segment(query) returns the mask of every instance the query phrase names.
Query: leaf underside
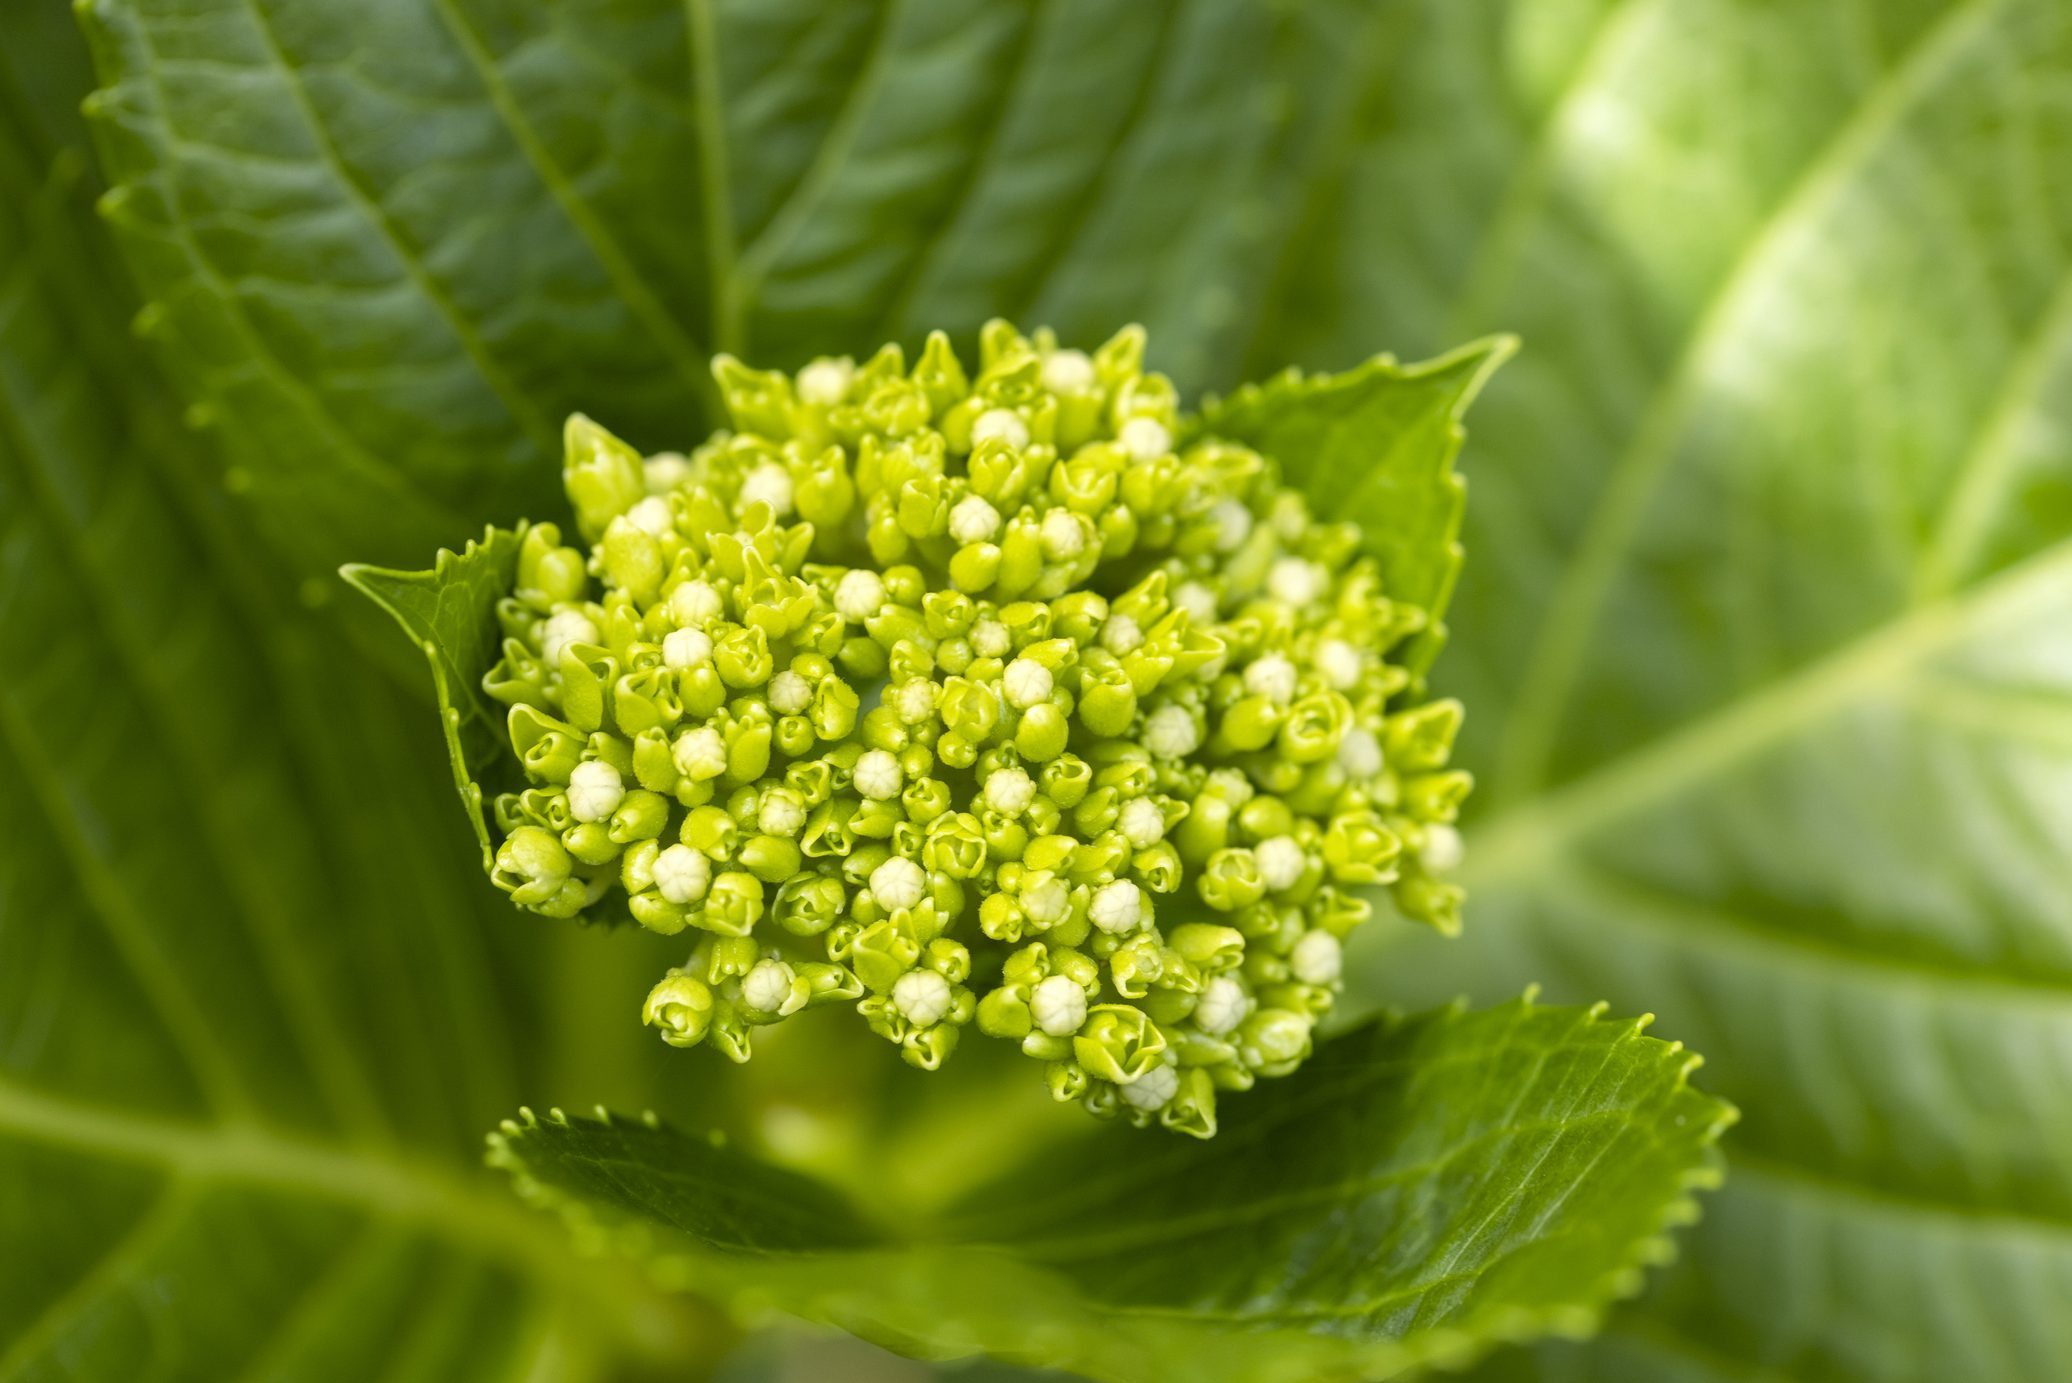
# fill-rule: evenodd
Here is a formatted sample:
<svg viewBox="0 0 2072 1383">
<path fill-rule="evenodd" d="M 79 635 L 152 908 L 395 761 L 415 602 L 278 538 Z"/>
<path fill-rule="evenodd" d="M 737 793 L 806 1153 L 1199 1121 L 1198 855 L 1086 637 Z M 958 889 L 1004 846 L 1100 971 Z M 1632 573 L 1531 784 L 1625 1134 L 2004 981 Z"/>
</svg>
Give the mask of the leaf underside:
<svg viewBox="0 0 2072 1383">
<path fill-rule="evenodd" d="M 844 1328 L 906 1352 L 947 1359 L 978 1351 L 1124 1383 L 1184 1377 L 1319 1381 L 1393 1376 L 1428 1361 L 1459 1362 L 1501 1341 L 1587 1332 L 1606 1303 L 1637 1288 L 1641 1268 L 1665 1255 L 1665 1230 L 1692 1216 L 1691 1189 L 1717 1183 L 1716 1138 L 1732 1111 L 1686 1084 L 1691 1056 L 1595 1010 L 1549 1009 L 1521 1000 L 1480 1014 L 1454 1010 L 1370 1024 L 1327 1043 L 1301 1071 L 1238 1100 L 1215 1141 L 1185 1144 L 1114 1128 L 981 1192 L 923 1239 L 882 1232 L 812 1182 L 654 1122 L 525 1116 L 493 1139 L 492 1161 L 511 1170 L 528 1200 L 564 1213 L 592 1247 L 644 1259 L 665 1283 L 696 1289 L 748 1312 L 775 1310 Z"/>
</svg>

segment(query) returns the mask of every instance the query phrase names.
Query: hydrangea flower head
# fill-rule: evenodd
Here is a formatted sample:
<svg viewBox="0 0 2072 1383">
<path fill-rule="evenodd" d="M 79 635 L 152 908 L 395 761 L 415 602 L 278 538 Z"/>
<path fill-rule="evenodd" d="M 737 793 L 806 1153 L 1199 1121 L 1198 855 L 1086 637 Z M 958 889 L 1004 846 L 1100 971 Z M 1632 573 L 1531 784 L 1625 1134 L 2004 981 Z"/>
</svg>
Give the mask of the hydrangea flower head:
<svg viewBox="0 0 2072 1383">
<path fill-rule="evenodd" d="M 1390 596 L 1356 526 L 1320 517 L 1266 456 L 1183 417 L 1172 384 L 1143 368 L 1144 334 L 1129 328 L 1089 355 L 994 322 L 971 372 L 938 333 L 910 368 L 894 346 L 865 361 L 818 359 L 792 376 L 720 359 L 715 369 L 733 424 L 688 455 L 644 456 L 584 418 L 570 421 L 565 479 L 579 542 L 542 523 L 524 532 L 513 589 L 499 606 L 505 657 L 488 676 L 530 787 L 498 797 L 494 881 L 521 906 L 554 917 L 603 912 L 694 942 L 643 1008 L 665 1041 L 749 1057 L 753 1031 L 819 1005 L 847 1005 L 916 1067 L 935 1069 L 970 1031 L 1021 1046 L 1060 1100 L 1205 1137 L 1214 1132 L 1216 1096 L 1296 1069 L 1340 987 L 1343 943 L 1385 890 L 1401 913 L 1450 928 L 1461 896 L 1442 876 L 1461 854 L 1451 824 L 1469 780 L 1447 766 L 1459 705 L 1425 701 L 1397 655 L 1429 613 Z"/>
</svg>

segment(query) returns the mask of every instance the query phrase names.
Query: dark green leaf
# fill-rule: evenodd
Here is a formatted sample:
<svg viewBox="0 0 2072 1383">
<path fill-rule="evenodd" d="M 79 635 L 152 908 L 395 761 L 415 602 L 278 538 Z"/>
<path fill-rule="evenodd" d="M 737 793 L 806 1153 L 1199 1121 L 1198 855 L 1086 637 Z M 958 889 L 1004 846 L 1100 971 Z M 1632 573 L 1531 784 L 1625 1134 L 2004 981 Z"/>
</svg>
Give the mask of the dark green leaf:
<svg viewBox="0 0 2072 1383">
<path fill-rule="evenodd" d="M 580 409 L 649 450 L 682 445 L 713 426 L 706 357 L 719 350 L 782 366 L 946 327 L 968 336 L 995 313 L 1048 323 L 1087 341 L 1140 317 L 1186 385 L 1225 380 L 1303 171 L 1337 121 L 1360 53 L 1384 37 L 1383 15 L 1338 2 L 1297 13 L 1239 0 L 1115 5 L 1105 0 L 950 0 L 925 5 L 584 0 L 550 7 L 478 0 L 90 0 L 83 10 L 107 87 L 93 104 L 124 247 L 179 343 L 174 359 L 186 388 L 223 416 L 258 513 L 293 561 L 326 574 L 343 560 L 406 561 L 481 524 L 549 512 L 560 419 Z"/>
<path fill-rule="evenodd" d="M 954 1357 L 977 1351 L 1111 1379 L 1376 1380 L 1434 1361 L 1459 1362 L 1501 1341 L 1587 1332 L 1607 1302 L 1636 1290 L 1642 1268 L 1666 1252 L 1665 1229 L 1691 1216 L 1690 1190 L 1717 1181 L 1714 1140 L 1733 1112 L 1685 1083 L 1694 1058 L 1596 1010 L 1546 1009 L 1523 1000 L 1475 1015 L 1453 1010 L 1360 1028 L 1326 1044 L 1303 1070 L 1235 1102 L 1222 1134 L 1204 1145 L 1115 1128 L 981 1193 L 938 1226 L 877 1225 L 809 1181 L 652 1122 L 527 1117 L 496 1136 L 492 1160 L 511 1169 L 529 1200 L 564 1212 L 592 1239 L 647 1260 L 662 1278 L 749 1309 L 776 1308 L 929 1357 Z"/>
<path fill-rule="evenodd" d="M 28 6 L 0 6 L 0 771 L 7 785 L 0 869 L 0 1379 L 298 1379 L 587 1377 L 594 1347 L 654 1321 L 652 1299 L 570 1273 L 558 1235 L 544 1234 L 474 1167 L 479 1122 L 540 1085 L 533 961 L 498 953 L 509 913 L 475 875 L 443 789 L 427 793 L 422 764 L 437 747 L 423 716 L 341 649 L 334 622 L 289 600 L 296 584 L 254 561 L 208 457 L 125 330 L 135 305 L 112 274 L 78 151 L 62 144 L 66 122 L 17 72 L 40 66 L 17 42 Z"/>
</svg>

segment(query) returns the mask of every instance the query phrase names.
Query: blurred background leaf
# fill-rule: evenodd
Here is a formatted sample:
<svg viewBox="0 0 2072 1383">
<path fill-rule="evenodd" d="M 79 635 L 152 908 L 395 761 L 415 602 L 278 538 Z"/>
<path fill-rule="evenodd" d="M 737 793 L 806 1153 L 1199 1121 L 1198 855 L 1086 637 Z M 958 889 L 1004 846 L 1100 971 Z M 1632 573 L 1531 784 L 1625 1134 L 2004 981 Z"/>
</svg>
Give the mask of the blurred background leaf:
<svg viewBox="0 0 2072 1383">
<path fill-rule="evenodd" d="M 433 726 L 356 663 L 326 614 L 272 608 L 297 589 L 242 539 L 253 525 L 316 599 L 344 557 L 403 563 L 550 501 L 549 431 L 577 405 L 649 446 L 692 441 L 711 423 L 699 357 L 722 346 L 773 364 L 1005 312 L 1086 338 L 1138 317 L 1186 389 L 1515 329 L 1527 347 L 1483 399 L 1467 454 L 1469 558 L 1435 680 L 1471 705 L 1465 755 L 1480 772 L 1465 938 L 1369 948 L 1368 1001 L 1505 995 L 1538 978 L 1556 1000 L 1609 999 L 1709 1054 L 1708 1085 L 1744 1108 L 1729 1187 L 1648 1298 L 1595 1343 L 1508 1353 L 1491 1371 L 1542 1378 L 2050 1379 L 2072 1369 L 2072 709 L 2072 299 L 2071 14 L 2059 0 L 1537 0 L 1529 4 L 768 5 L 748 1 L 92 0 L 99 134 L 123 249 L 157 308 L 145 317 L 209 440 L 185 440 L 132 345 L 69 108 L 83 81 L 54 0 L 3 6 L 1 570 L 13 811 L 0 900 L 1 1125 L 19 1131 L 58 1101 L 210 1127 L 261 1095 L 302 1138 L 455 1158 L 499 1098 L 682 1099 L 655 1084 L 620 999 L 647 966 L 620 940 L 529 931 L 487 897 L 443 781 Z M 69 1286 L 164 1186 L 170 1161 L 55 1153 L 49 1140 L 8 1143 L 6 1222 L 36 1246 L 0 1309 L 70 1319 L 141 1252 Z M 480 944 L 498 1019 L 441 1008 L 437 947 Z M 403 1035 L 421 1021 L 510 1054 L 508 1077 Z M 364 1070 L 323 1071 L 296 1054 L 334 1028 L 365 1044 Z M 254 1229 L 299 1232 L 303 1266 L 343 1242 L 268 1206 Z M 282 961 L 262 919 L 284 914 L 316 950 Z M 36 1177 L 59 1176 L 77 1239 L 56 1234 Z M 476 1258 L 428 1246 L 465 1295 Z M 541 953 L 561 970 L 550 1005 L 525 973 Z M 17 1351 L 0 1377 L 60 1358 Z"/>
</svg>

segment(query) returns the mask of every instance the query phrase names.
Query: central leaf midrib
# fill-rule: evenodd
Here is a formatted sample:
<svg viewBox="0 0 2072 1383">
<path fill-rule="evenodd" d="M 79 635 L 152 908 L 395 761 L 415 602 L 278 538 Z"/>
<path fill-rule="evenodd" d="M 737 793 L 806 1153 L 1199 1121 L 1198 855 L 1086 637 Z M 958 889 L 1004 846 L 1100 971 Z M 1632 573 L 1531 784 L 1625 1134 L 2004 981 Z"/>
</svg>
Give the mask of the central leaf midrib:
<svg viewBox="0 0 2072 1383">
<path fill-rule="evenodd" d="M 1982 615 L 2033 594 L 2053 581 L 2072 577 L 2072 540 L 2048 547 L 1950 598 L 1908 609 L 1826 656 L 1720 706 L 1555 788 L 1547 789 L 1472 826 L 1463 880 L 1471 888 L 1526 878 L 1577 840 L 1644 807 L 1657 804 L 1771 747 L 1811 721 L 1847 705 L 1867 689 L 1887 685 L 1970 630 Z"/>
<path fill-rule="evenodd" d="M 1502 737 L 1493 790 L 1501 801 L 1526 800 L 1542 788 L 1548 760 L 1564 722 L 1593 637 L 1632 538 L 1671 461 L 1704 368 L 1779 247 L 1788 246 L 1790 233 L 1826 203 L 1899 122 L 1944 63 L 1963 50 L 1974 29 L 1995 12 L 1992 0 L 1965 0 L 1935 20 L 1902 58 L 1885 70 L 1793 182 L 1717 282 L 1669 372 L 1660 380 L 1593 502 L 1573 556 L 1562 570 L 1522 672 L 1519 696 Z"/>
</svg>

